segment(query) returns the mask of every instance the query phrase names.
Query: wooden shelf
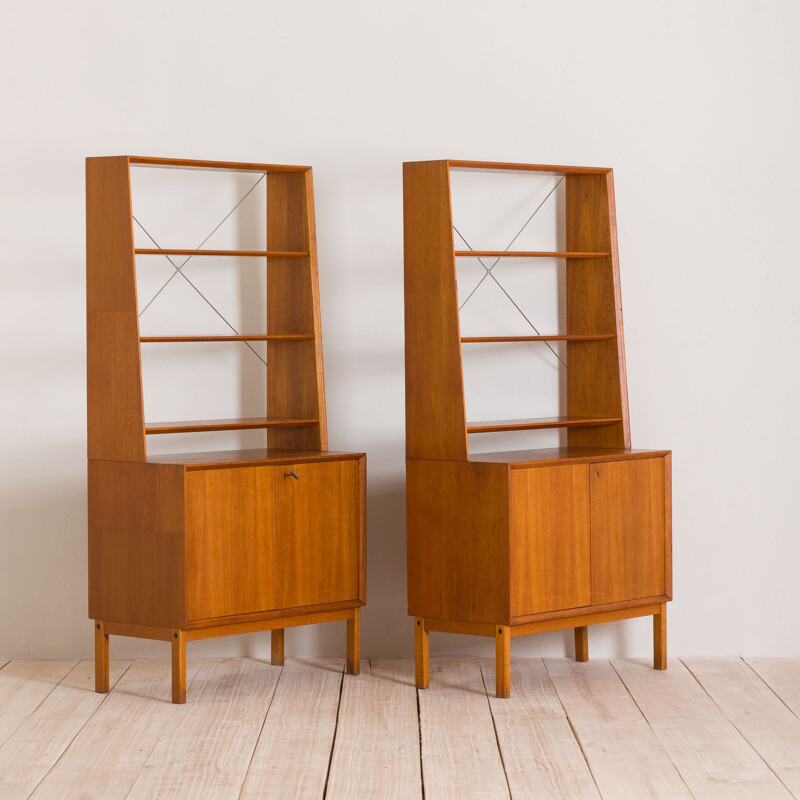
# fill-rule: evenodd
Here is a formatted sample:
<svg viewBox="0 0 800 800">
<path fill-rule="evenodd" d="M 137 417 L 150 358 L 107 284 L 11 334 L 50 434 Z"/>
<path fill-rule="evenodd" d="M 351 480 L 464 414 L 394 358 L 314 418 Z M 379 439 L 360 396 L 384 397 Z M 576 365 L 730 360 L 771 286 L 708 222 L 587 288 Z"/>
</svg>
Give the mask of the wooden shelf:
<svg viewBox="0 0 800 800">
<path fill-rule="evenodd" d="M 146 336 L 140 337 L 140 342 L 146 343 L 161 342 L 218 342 L 261 341 L 306 341 L 315 339 L 314 334 L 255 334 L 253 335 L 229 335 L 207 336 L 202 335 L 192 336 Z"/>
<path fill-rule="evenodd" d="M 448 159 L 446 163 L 450 169 L 503 171 L 524 172 L 528 171 L 572 175 L 604 175 L 612 172 L 611 168 L 603 168 L 551 165 L 538 165 L 514 163 L 456 160 Z"/>
<path fill-rule="evenodd" d="M 621 418 L 561 416 L 562 417 L 519 419 L 492 421 L 467 422 L 467 434 L 478 433 L 499 432 L 523 430 L 584 427 L 596 427 L 612 425 L 622 422 Z"/>
<path fill-rule="evenodd" d="M 614 339 L 616 334 L 593 334 L 589 335 L 575 334 L 570 335 L 549 335 L 527 336 L 505 336 L 483 337 L 461 337 L 461 343 L 492 343 L 515 342 L 536 342 L 559 341 L 600 341 Z"/>
<path fill-rule="evenodd" d="M 257 418 L 225 419 L 145 423 L 145 434 L 159 434 L 232 430 L 311 427 L 318 424 L 318 420 L 311 420 L 261 417 Z"/>
<path fill-rule="evenodd" d="M 293 251 L 245 250 L 184 249 L 180 248 L 136 248 L 134 252 L 138 255 L 157 255 L 166 256 L 170 255 L 187 256 L 253 257 L 280 258 L 308 258 L 309 252 Z"/>
<path fill-rule="evenodd" d="M 126 156 L 129 164 L 141 166 L 210 170 L 276 173 L 286 173 L 307 172 L 312 168 L 305 166 L 263 164 L 240 162 L 232 162 L 184 159 L 176 159 L 134 156 Z"/>
<path fill-rule="evenodd" d="M 363 453 L 355 453 L 332 451 L 267 448 L 246 449 L 204 452 L 198 453 L 183 453 L 148 456 L 147 463 L 174 464 L 184 465 L 189 469 L 196 469 L 216 467 L 230 467 L 260 465 L 277 465 L 345 460 L 363 456 Z"/>
<path fill-rule="evenodd" d="M 466 251 L 454 251 L 456 257 L 493 257 L 534 258 L 591 259 L 606 258 L 611 256 L 611 252 L 586 252 L 564 251 L 504 251 L 484 250 L 482 251 L 472 250 Z"/>
</svg>

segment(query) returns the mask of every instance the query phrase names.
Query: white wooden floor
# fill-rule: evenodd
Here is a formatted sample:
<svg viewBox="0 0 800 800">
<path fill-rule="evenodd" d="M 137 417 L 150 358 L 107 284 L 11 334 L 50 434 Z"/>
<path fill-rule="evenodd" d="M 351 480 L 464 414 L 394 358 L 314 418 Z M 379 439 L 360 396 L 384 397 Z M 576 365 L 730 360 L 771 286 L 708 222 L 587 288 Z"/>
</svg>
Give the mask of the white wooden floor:
<svg viewBox="0 0 800 800">
<path fill-rule="evenodd" d="M 643 661 L 628 660 L 576 662 L 560 659 L 512 661 L 512 698 L 500 701 L 486 692 L 494 683 L 493 664 L 480 660 L 432 659 L 430 689 L 416 692 L 411 661 L 365 662 L 360 677 L 343 676 L 343 661 L 289 659 L 283 668 L 246 658 L 189 662 L 187 705 L 171 705 L 169 663 L 157 661 L 112 662 L 110 694 L 94 694 L 91 662 L 0 662 L 0 797 L 73 800 L 181 798 L 192 800 L 291 798 L 435 800 L 442 798 L 550 798 L 767 800 L 800 797 L 800 659 L 744 659 L 671 659 L 667 672 L 655 672 Z"/>
</svg>

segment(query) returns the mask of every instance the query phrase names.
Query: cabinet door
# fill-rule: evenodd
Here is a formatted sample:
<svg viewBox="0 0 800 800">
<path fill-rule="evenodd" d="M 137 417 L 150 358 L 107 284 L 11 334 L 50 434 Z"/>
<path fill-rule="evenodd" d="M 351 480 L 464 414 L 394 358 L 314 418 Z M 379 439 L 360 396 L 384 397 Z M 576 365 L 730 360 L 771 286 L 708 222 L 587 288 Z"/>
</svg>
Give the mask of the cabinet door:
<svg viewBox="0 0 800 800">
<path fill-rule="evenodd" d="M 249 467 L 241 468 L 201 470 L 186 473 L 186 554 L 187 618 L 192 620 L 216 618 L 275 609 L 274 574 L 275 491 L 275 467 Z"/>
<path fill-rule="evenodd" d="M 602 604 L 664 595 L 666 586 L 666 531 L 665 462 L 663 457 L 591 464 L 592 578 L 592 604 Z"/>
<path fill-rule="evenodd" d="M 591 602 L 590 563 L 589 467 L 584 464 L 511 470 L 511 615 L 518 616 L 586 606 Z"/>
<path fill-rule="evenodd" d="M 357 460 L 292 465 L 277 468 L 276 584 L 277 602 L 280 609 L 358 599 L 359 591 L 360 525 L 360 489 L 359 464 Z"/>
</svg>

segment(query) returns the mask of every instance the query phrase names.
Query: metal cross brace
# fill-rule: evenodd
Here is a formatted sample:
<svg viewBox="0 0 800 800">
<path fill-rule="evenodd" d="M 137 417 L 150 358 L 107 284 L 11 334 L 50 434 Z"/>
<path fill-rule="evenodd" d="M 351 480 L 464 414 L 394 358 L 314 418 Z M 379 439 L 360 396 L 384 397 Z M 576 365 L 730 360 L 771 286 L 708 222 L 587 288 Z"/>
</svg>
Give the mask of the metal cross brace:
<svg viewBox="0 0 800 800">
<path fill-rule="evenodd" d="M 238 331 L 211 302 L 189 278 L 182 272 L 182 268 L 190 261 L 193 256 L 189 256 L 178 265 L 169 255 L 165 256 L 174 269 L 173 273 L 146 304 L 139 313 L 140 318 L 176 275 L 180 275 L 214 311 L 236 335 L 240 335 Z M 266 177 L 266 173 L 263 173 L 256 182 L 248 191 L 203 240 L 195 249 L 199 250 L 236 210 Z M 145 234 L 158 249 L 163 249 L 154 238 L 134 215 L 133 219 Z M 243 342 L 266 367 L 266 362 L 248 341 Z"/>
</svg>

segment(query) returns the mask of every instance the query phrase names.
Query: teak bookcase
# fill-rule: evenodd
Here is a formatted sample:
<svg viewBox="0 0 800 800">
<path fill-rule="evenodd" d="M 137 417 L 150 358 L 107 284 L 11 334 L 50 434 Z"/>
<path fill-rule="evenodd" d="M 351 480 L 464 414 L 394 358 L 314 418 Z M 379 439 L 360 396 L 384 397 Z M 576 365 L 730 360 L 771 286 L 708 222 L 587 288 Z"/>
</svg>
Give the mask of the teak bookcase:
<svg viewBox="0 0 800 800">
<path fill-rule="evenodd" d="M 587 625 L 647 615 L 654 616 L 655 668 L 666 668 L 666 602 L 671 599 L 671 479 L 669 450 L 631 450 L 627 397 L 612 170 L 607 169 L 442 160 L 404 164 L 408 613 L 415 618 L 416 682 L 421 689 L 428 686 L 428 637 L 430 630 L 495 637 L 497 697 L 510 695 L 510 637 L 574 627 L 576 660 L 588 659 Z M 452 168 L 482 170 L 526 170 L 565 175 L 566 252 L 457 251 L 454 243 L 449 174 Z M 461 338 L 457 295 L 456 258 L 483 256 L 565 259 L 566 333 L 549 336 Z M 565 340 L 566 344 L 566 416 L 479 422 L 466 420 L 461 348 L 477 342 Z M 565 427 L 566 447 L 470 455 L 469 434 Z"/>
<path fill-rule="evenodd" d="M 89 616 L 96 622 L 96 690 L 105 693 L 109 688 L 108 635 L 133 636 L 172 642 L 172 702 L 185 702 L 185 645 L 187 641 L 271 629 L 272 663 L 282 664 L 285 627 L 347 619 L 347 671 L 358 674 L 360 608 L 365 602 L 365 454 L 328 451 L 327 440 L 312 179 L 309 167 L 128 157 L 87 158 L 87 327 L 88 355 Z M 163 250 L 134 249 L 130 171 L 138 166 L 247 171 L 267 173 L 267 239 L 264 251 Z M 139 337 L 135 260 L 138 254 L 178 254 L 265 257 L 267 262 L 267 332 L 253 335 L 219 336 Z M 266 415 L 260 418 L 164 422 L 145 421 L 140 348 L 142 342 L 198 341 L 266 340 L 268 368 Z M 160 434 L 266 428 L 266 448 L 148 457 L 147 436 Z"/>
</svg>

